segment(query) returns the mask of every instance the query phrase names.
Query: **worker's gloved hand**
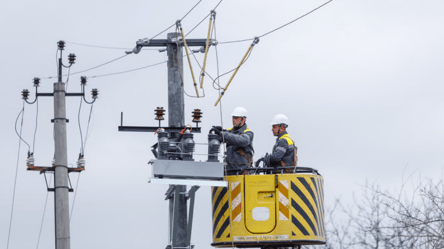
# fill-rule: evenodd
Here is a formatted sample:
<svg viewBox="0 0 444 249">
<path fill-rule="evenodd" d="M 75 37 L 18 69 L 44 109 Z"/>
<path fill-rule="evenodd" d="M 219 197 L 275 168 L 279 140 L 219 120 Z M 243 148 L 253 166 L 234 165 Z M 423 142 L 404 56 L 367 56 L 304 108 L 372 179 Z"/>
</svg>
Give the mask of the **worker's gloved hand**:
<svg viewBox="0 0 444 249">
<path fill-rule="evenodd" d="M 271 167 L 271 164 L 270 159 L 271 155 L 267 153 L 266 153 L 264 157 L 264 163 L 266 167 Z"/>
<path fill-rule="evenodd" d="M 220 143 L 223 143 L 223 139 L 222 136 L 218 136 L 217 138 Z"/>
<path fill-rule="evenodd" d="M 222 127 L 220 126 L 213 126 L 212 130 L 218 135 L 220 136 L 222 131 Z"/>
<path fill-rule="evenodd" d="M 264 157 L 262 157 L 255 162 L 255 167 L 258 168 L 260 163 L 260 162 L 264 161 Z"/>
</svg>

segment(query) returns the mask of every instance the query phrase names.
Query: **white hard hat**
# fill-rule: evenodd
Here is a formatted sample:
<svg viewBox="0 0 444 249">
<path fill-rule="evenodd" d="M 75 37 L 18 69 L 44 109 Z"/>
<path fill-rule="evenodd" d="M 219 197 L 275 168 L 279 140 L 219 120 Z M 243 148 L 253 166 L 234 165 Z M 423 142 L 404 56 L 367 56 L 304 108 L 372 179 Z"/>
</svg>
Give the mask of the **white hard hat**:
<svg viewBox="0 0 444 249">
<path fill-rule="evenodd" d="M 247 110 L 245 108 L 241 107 L 236 107 L 233 111 L 231 115 L 231 116 L 238 117 L 247 117 Z"/>
<path fill-rule="evenodd" d="M 274 116 L 270 124 L 272 125 L 285 124 L 287 127 L 289 124 L 289 120 L 287 116 L 283 114 L 278 114 Z"/>
</svg>

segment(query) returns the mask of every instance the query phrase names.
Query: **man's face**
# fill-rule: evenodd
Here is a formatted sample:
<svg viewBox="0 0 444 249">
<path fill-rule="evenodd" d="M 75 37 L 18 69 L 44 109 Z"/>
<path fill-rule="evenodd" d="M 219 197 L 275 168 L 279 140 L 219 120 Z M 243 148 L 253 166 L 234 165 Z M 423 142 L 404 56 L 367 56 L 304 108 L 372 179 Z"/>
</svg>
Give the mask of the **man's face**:
<svg viewBox="0 0 444 249">
<path fill-rule="evenodd" d="M 237 117 L 233 116 L 232 119 L 234 128 L 235 127 L 239 127 L 243 125 L 244 121 L 243 122 L 242 117 Z M 242 124 L 241 122 L 242 120 Z"/>
<path fill-rule="evenodd" d="M 272 127 L 273 135 L 276 136 L 278 135 L 279 127 L 279 125 L 272 125 Z M 281 130 L 282 132 L 282 129 Z"/>
</svg>

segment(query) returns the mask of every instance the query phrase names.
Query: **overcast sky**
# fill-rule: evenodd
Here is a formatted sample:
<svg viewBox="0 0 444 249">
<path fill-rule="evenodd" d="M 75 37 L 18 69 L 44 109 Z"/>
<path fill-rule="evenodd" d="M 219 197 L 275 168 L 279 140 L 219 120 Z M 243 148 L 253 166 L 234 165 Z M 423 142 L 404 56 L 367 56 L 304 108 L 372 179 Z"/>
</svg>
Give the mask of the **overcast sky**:
<svg viewBox="0 0 444 249">
<path fill-rule="evenodd" d="M 299 149 L 299 165 L 317 168 L 324 177 L 326 206 L 331 205 L 337 196 L 347 200 L 368 180 L 391 190 L 399 189 L 409 175 L 441 179 L 443 172 L 444 105 L 443 91 L 444 2 L 437 0 L 335 0 L 323 8 L 284 28 L 262 38 L 243 67 L 239 71 L 222 100 L 222 120 L 225 127 L 230 127 L 230 112 L 237 106 L 244 106 L 249 112 L 247 124 L 254 132 L 255 159 L 271 151 L 274 141 L 269 123 L 275 114 L 282 113 L 289 117 L 291 123 L 288 130 Z M 71 225 L 71 248 L 164 248 L 167 244 L 167 202 L 163 200 L 167 186 L 147 183 L 150 172 L 147 162 L 153 158 L 149 148 L 157 141 L 153 133 L 125 133 L 116 131 L 123 111 L 125 125 L 153 126 L 157 124 L 154 118 L 154 108 L 161 106 L 167 108 L 167 69 L 165 64 L 128 73 L 104 77 L 92 77 L 146 66 L 164 61 L 167 55 L 154 50 L 145 50 L 136 55 L 130 55 L 107 65 L 69 78 L 69 92 L 80 92 L 80 75 L 88 76 L 87 99 L 92 88 L 99 88 L 99 98 L 94 106 L 89 136 L 85 151 L 86 171 L 81 173 Z M 0 177 L 0 245 L 5 247 L 7 242 L 19 142 L 14 130 L 14 122 L 22 107 L 21 91 L 27 87 L 34 97 L 33 77 L 42 77 L 40 92 L 51 92 L 56 79 L 43 79 L 56 75 L 55 57 L 58 39 L 68 42 L 64 54 L 65 61 L 69 52 L 78 56 L 71 73 L 87 69 L 124 55 L 124 50 L 81 46 L 74 43 L 131 49 L 139 38 L 152 37 L 185 15 L 198 1 L 21 1 L 3 0 L 0 8 L 2 63 L 0 71 L 2 112 L 0 126 L 2 170 Z M 276 1 L 251 0 L 237 1 L 224 0 L 217 9 L 216 34 L 219 42 L 252 38 L 263 34 L 323 4 L 322 0 Z M 47 193 L 43 175 L 26 171 L 25 161 L 28 147 L 22 142 L 19 157 L 15 205 L 9 248 L 36 248 Z M 53 98 L 43 97 L 39 99 L 38 128 L 35 143 L 36 166 L 49 166 L 53 157 Z M 222 123 L 220 109 L 214 106 L 218 93 L 205 78 L 205 99 L 185 98 L 186 123 L 190 123 L 192 109 L 199 108 L 203 110 L 202 134 L 195 136 L 196 142 L 206 142 L 209 127 Z M 197 194 L 192 242 L 199 248 L 210 248 L 212 237 L 210 187 L 202 187 Z M 80 148 L 80 136 L 77 120 L 80 98 L 70 97 L 67 101 L 69 163 L 75 165 Z M 251 43 L 249 42 L 218 45 L 220 72 L 226 72 L 237 66 Z M 49 193 L 39 248 L 54 248 L 53 193 Z M 219 0 L 203 0 L 182 22 L 184 32 L 189 31 L 212 10 Z M 25 105 L 23 137 L 32 147 L 37 105 Z M 190 34 L 188 38 L 205 38 L 208 27 L 207 19 Z M 215 51 L 212 47 L 209 54 L 207 68 L 212 77 L 217 75 Z M 190 71 L 185 61 L 185 90 L 193 95 Z M 81 113 L 82 130 L 86 130 L 89 106 L 83 103 Z M 78 175 L 71 173 L 71 181 L 75 186 Z M 221 79 L 222 86 L 228 82 L 229 74 Z M 197 59 L 202 63 L 204 54 L 196 54 Z M 206 147 L 197 147 L 197 151 L 205 153 Z M 165 32 L 156 38 L 167 38 Z M 198 66 L 193 60 L 196 75 Z"/>
</svg>

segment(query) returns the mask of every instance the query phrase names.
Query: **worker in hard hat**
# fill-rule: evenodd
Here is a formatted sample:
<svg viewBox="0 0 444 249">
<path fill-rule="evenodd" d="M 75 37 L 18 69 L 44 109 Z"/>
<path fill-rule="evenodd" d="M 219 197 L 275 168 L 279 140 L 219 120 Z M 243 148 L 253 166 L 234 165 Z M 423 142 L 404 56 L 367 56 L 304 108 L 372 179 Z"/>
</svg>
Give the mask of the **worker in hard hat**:
<svg viewBox="0 0 444 249">
<path fill-rule="evenodd" d="M 286 130 L 289 124 L 289 120 L 287 116 L 283 114 L 278 114 L 273 117 L 272 122 L 271 121 L 273 135 L 277 137 L 276 142 L 274 146 L 271 154 L 267 154 L 256 162 L 257 167 L 260 161 L 264 161 L 266 166 L 271 167 L 277 167 L 281 166 L 283 167 L 292 166 L 296 166 L 297 162 L 297 148 L 289 135 Z M 287 171 L 291 172 L 291 169 Z"/>
<path fill-rule="evenodd" d="M 252 165 L 253 161 L 253 153 L 254 155 L 253 143 L 254 133 L 247 126 L 246 122 L 247 114 L 247 110 L 242 107 L 236 107 L 231 115 L 232 119 L 233 127 L 223 131 L 222 127 L 214 126 L 209 132 L 213 131 L 220 136 L 220 141 L 227 142 L 227 147 L 226 156 L 225 160 L 227 164 L 227 174 L 231 175 L 240 174 L 245 174 L 247 173 L 246 169 Z"/>
</svg>

